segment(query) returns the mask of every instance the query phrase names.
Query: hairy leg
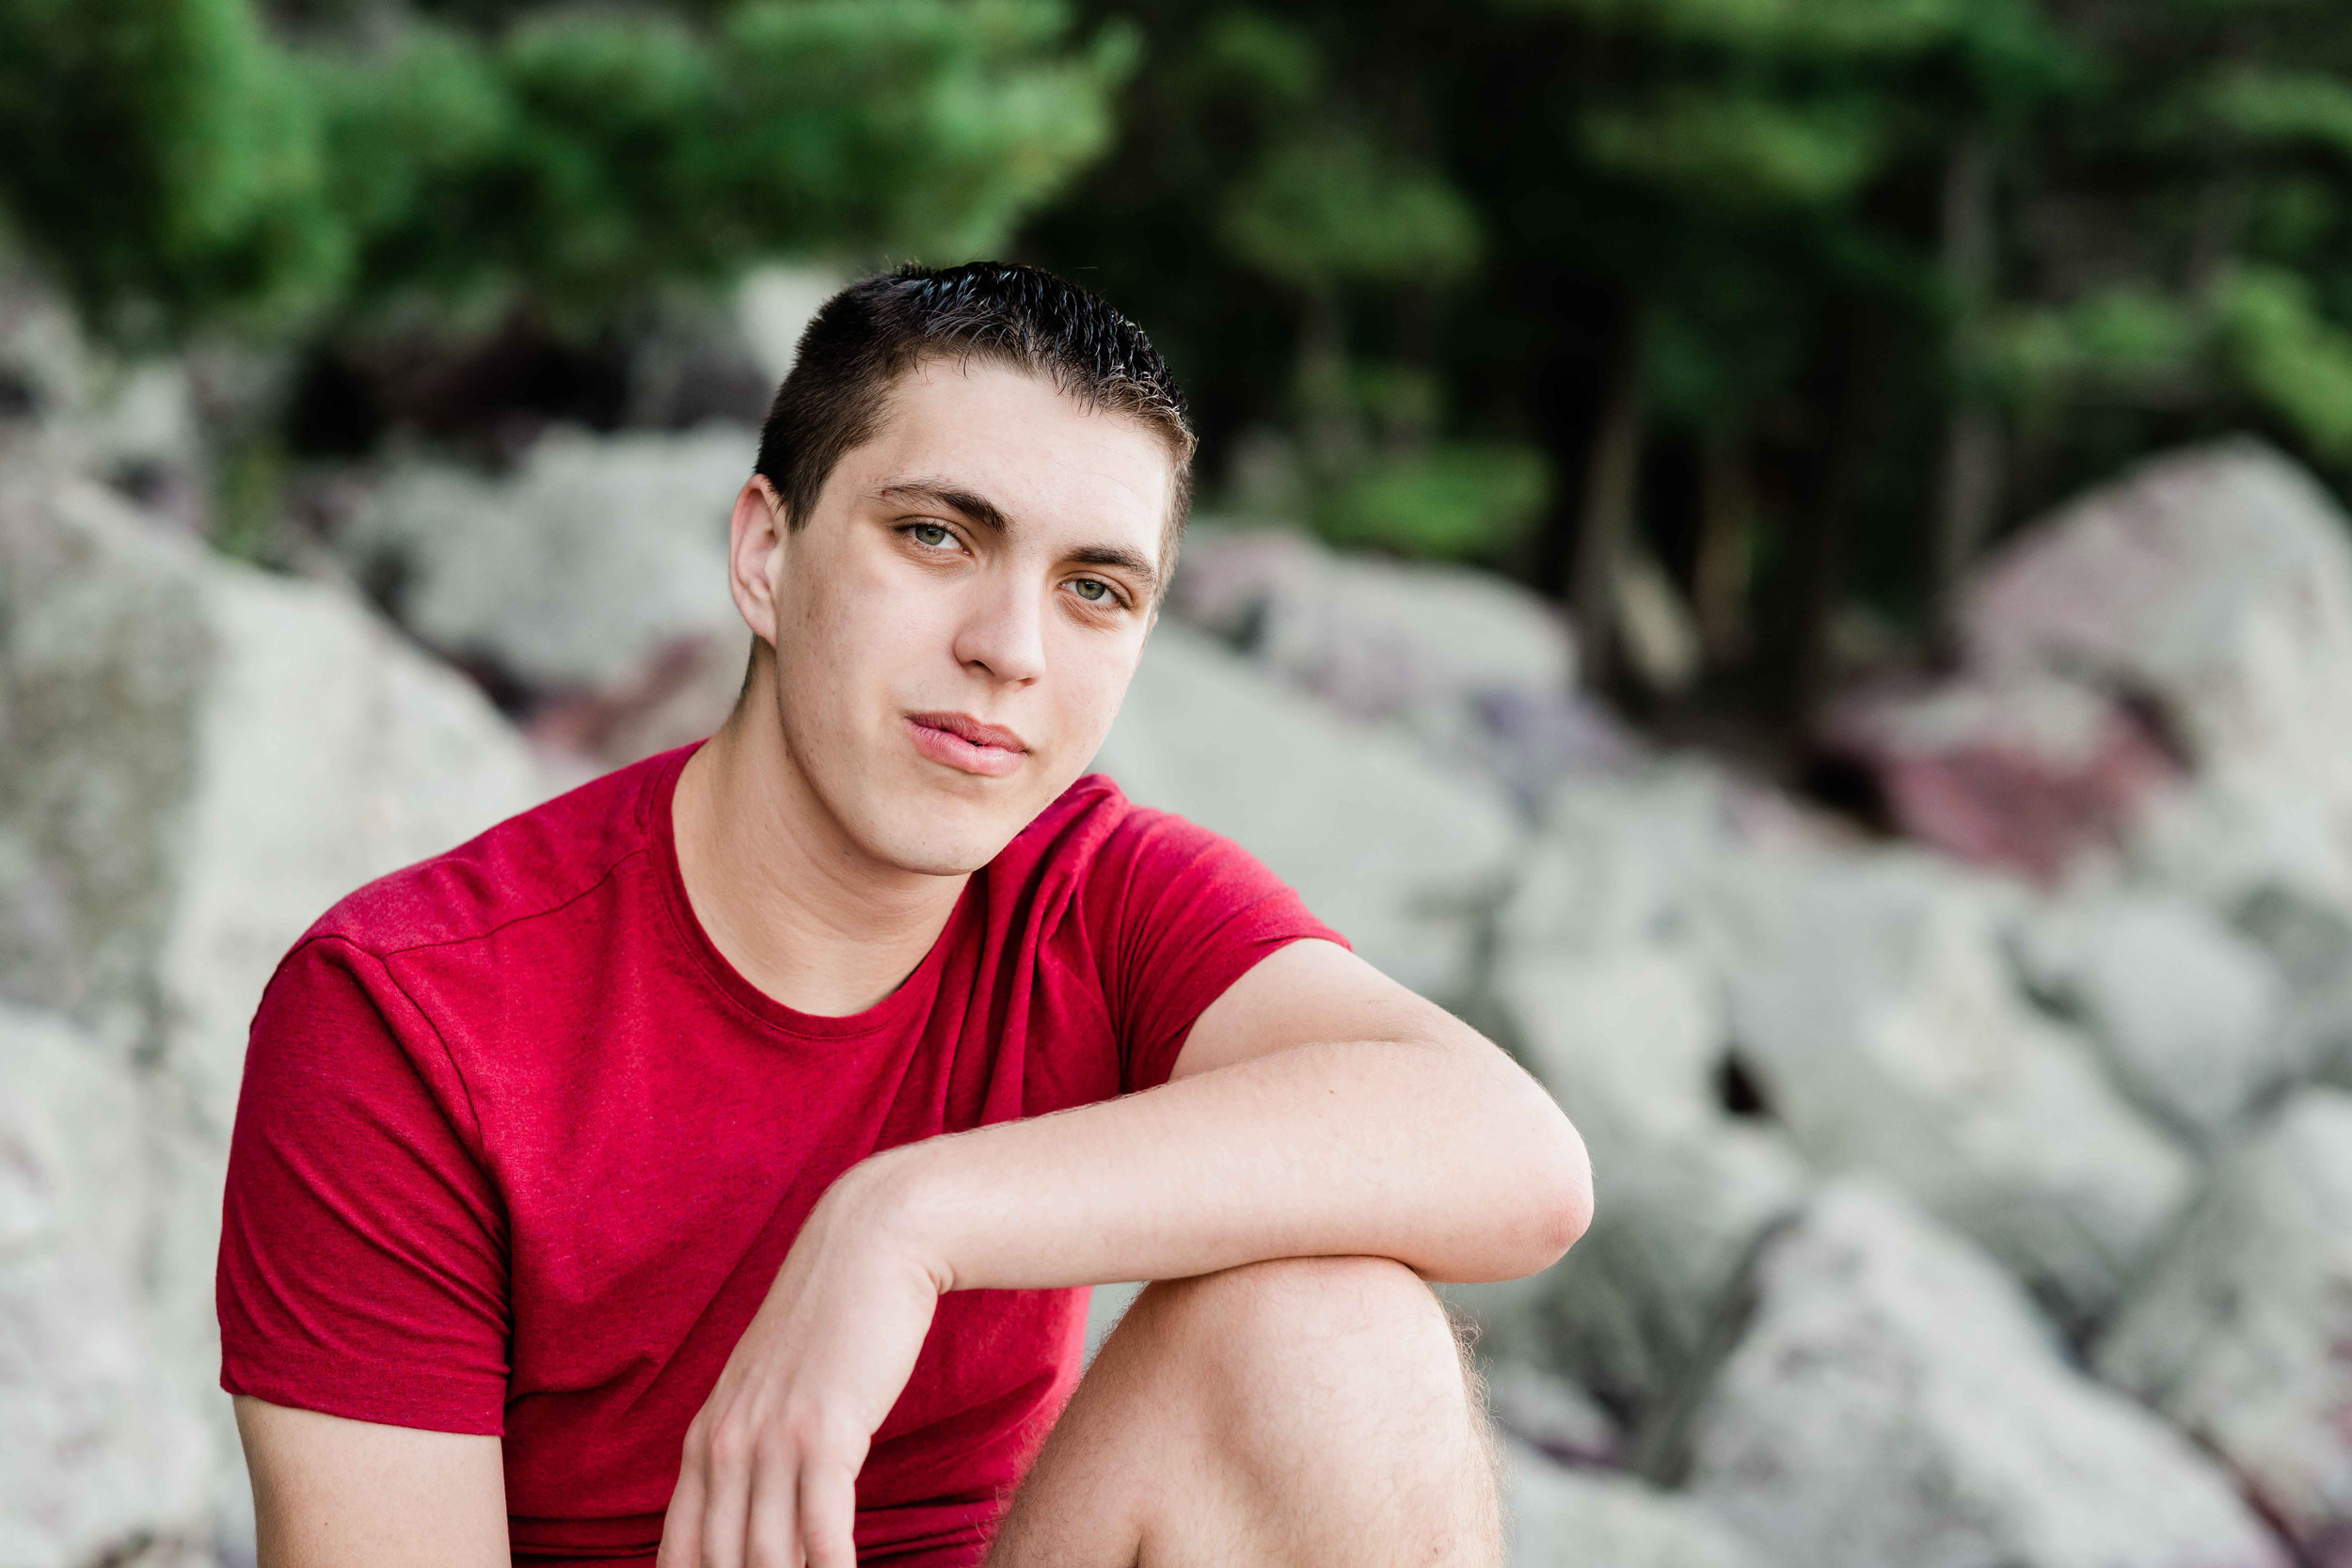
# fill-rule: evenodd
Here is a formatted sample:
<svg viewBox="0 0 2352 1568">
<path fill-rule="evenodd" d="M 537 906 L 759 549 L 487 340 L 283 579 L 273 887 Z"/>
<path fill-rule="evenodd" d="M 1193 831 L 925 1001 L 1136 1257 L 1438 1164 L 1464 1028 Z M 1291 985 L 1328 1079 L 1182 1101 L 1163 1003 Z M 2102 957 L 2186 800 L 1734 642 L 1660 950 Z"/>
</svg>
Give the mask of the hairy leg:
<svg viewBox="0 0 2352 1568">
<path fill-rule="evenodd" d="M 1283 1259 L 1148 1287 L 1104 1346 L 1025 1481 L 987 1560 L 994 1568 L 1218 1568 L 1243 1562 L 1272 1568 L 1496 1568 L 1502 1557 L 1495 1452 L 1479 1393 L 1442 1307 L 1412 1273 L 1386 1259 Z"/>
</svg>

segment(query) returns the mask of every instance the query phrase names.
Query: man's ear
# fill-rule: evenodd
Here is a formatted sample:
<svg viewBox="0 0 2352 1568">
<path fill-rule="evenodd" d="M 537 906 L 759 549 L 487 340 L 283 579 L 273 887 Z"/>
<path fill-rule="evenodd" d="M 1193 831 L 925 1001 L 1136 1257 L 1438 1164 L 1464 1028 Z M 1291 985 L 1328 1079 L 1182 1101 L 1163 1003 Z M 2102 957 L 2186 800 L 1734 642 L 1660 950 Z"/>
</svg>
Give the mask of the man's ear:
<svg viewBox="0 0 2352 1568">
<path fill-rule="evenodd" d="M 741 616 L 754 634 L 773 648 L 777 630 L 775 587 L 788 533 L 784 504 L 767 477 L 755 474 L 738 493 L 730 521 L 729 589 Z"/>
</svg>

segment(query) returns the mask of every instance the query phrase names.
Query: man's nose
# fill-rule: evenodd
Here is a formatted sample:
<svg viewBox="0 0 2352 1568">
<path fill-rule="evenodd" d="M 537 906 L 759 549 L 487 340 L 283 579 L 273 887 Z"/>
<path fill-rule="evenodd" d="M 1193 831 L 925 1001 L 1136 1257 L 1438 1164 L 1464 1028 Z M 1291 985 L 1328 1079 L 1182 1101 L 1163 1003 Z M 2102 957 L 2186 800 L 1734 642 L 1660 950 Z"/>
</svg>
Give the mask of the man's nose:
<svg viewBox="0 0 2352 1568">
<path fill-rule="evenodd" d="M 976 582 L 957 635 L 954 652 L 960 662 L 983 671 L 1001 683 L 1026 684 L 1044 673 L 1043 618 L 1046 611 L 1044 589 L 1024 573 L 989 573 Z"/>
</svg>

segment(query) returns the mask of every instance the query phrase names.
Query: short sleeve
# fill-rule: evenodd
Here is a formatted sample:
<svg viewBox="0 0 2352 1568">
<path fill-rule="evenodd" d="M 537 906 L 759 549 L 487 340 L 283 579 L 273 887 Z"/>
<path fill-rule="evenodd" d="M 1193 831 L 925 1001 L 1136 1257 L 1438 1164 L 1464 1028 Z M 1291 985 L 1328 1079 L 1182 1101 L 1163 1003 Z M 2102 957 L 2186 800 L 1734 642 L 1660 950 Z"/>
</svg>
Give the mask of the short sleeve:
<svg viewBox="0 0 2352 1568">
<path fill-rule="evenodd" d="M 502 1433 L 510 1338 L 503 1209 L 481 1162 L 480 1136 L 458 1077 L 429 1022 L 409 1004 L 378 959 L 336 938 L 312 938 L 290 954 L 266 990 L 252 1027 L 230 1156 L 216 1285 L 225 1389 L 280 1404 L 384 1424 L 497 1436 Z"/>
<path fill-rule="evenodd" d="M 1292 942 L 1311 937 L 1346 945 L 1345 939 L 1312 914 L 1298 895 L 1253 856 L 1228 839 L 1168 813 L 1132 807 L 1098 861 L 1090 896 L 1112 901 L 1099 926 L 1114 934 L 1101 958 L 1105 970 L 1103 980 L 1120 1044 L 1122 1087 L 1133 1091 L 1167 1082 L 1194 1022 L 1231 985 L 1270 954 Z"/>
</svg>

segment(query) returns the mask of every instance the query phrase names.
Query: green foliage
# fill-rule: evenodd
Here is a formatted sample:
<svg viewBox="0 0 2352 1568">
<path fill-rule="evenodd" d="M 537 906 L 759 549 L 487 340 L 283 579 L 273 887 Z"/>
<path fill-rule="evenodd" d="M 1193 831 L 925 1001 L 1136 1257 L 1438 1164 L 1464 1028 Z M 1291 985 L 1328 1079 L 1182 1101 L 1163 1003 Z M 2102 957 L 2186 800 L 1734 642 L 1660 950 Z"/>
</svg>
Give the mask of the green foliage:
<svg viewBox="0 0 2352 1568">
<path fill-rule="evenodd" d="M 1378 547 L 1408 555 L 1490 560 L 1519 541 L 1539 516 L 1549 495 L 1549 465 L 1539 450 L 1505 443 L 1448 442 L 1407 455 L 1375 458 L 1358 467 L 1315 513 L 1318 531 L 1338 544 Z"/>
<path fill-rule="evenodd" d="M 1994 421 L 2015 461 L 1992 488 L 2010 517 L 2042 507 L 2144 448 L 2249 424 L 2352 479 L 2352 10 L 2310 0 L 1245 0 L 1206 8 L 1174 0 L 1093 0 L 1087 14 L 1137 25 L 1152 64 L 1128 87 L 1118 147 L 1026 231 L 1031 254 L 1088 275 L 1146 314 L 1192 387 L 1207 432 L 1212 502 L 1221 437 L 1271 426 L 1289 431 L 1319 529 L 1391 550 L 1507 558 L 1557 587 L 1570 560 L 1606 388 L 1635 386 L 1646 458 L 1638 507 L 1651 547 L 1687 578 L 1711 496 L 1762 531 L 1737 553 L 1770 564 L 1757 594 L 1834 606 L 1838 535 L 1881 604 L 1923 605 L 1950 420 Z M 1549 481 L 1479 486 L 1508 468 L 1467 454 L 1536 453 Z"/>
<path fill-rule="evenodd" d="M 1677 198 L 1727 212 L 1776 206 L 1820 207 L 1850 199 L 1880 170 L 1888 153 L 1889 127 L 1883 111 L 1865 99 L 1793 103 L 1765 96 L 1678 86 L 1648 104 L 1595 108 L 1582 121 L 1582 151 L 1597 170 L 1670 192 Z"/>
<path fill-rule="evenodd" d="M 263 32 L 247 0 L 3 0 L 0 13 L 0 214 L 52 259 L 83 306 L 104 318 L 134 303 L 148 319 L 187 317 L 218 301 L 234 301 L 240 313 L 264 317 L 312 307 L 333 291 L 345 261 L 339 236 L 319 219 L 326 182 L 310 84 Z"/>
<path fill-rule="evenodd" d="M 2227 277 L 2217 291 L 2217 308 L 2232 363 L 2247 388 L 2283 416 L 2320 456 L 2336 464 L 2352 464 L 2352 331 L 2328 319 L 2319 309 L 2312 281 L 2281 268 L 2246 267 Z"/>
<path fill-rule="evenodd" d="M 181 327 L 213 318 L 261 330 L 415 302 L 477 315 L 519 296 L 582 326 L 608 320 L 666 281 L 713 281 L 762 255 L 909 251 L 953 257 L 994 248 L 1018 218 L 1103 149 L 1111 134 L 1107 94 L 1135 63 L 1133 35 L 1112 27 L 1068 53 L 1069 18 L 1056 0 L 755 0 L 672 10 L 444 6 L 451 19 L 380 17 L 339 44 L 332 27 L 297 44 L 270 35 L 247 0 L 0 0 L 0 136 L 20 151 L 0 167 L 0 204 L 100 322 Z"/>
<path fill-rule="evenodd" d="M 1232 192 L 1223 226 L 1227 245 L 1235 256 L 1273 277 L 1305 292 L 1344 283 L 1445 282 L 1464 277 L 1478 260 L 1481 238 L 1478 217 L 1455 189 L 1432 170 L 1405 162 L 1352 128 L 1329 127 L 1277 147 Z"/>
<path fill-rule="evenodd" d="M 1280 450 L 1302 521 L 1381 549 L 1507 561 L 1561 587 L 1605 404 L 1633 407 L 1645 457 L 1637 513 L 1652 552 L 1695 586 L 1694 538 L 1734 514 L 1757 531 L 1731 555 L 1770 563 L 1756 595 L 1835 607 L 1835 538 L 1850 538 L 1862 591 L 1886 606 L 1920 606 L 1950 432 L 1998 425 L 2013 518 L 2155 445 L 2250 425 L 2352 482 L 2352 9 L 2316 0 L 0 0 L 0 214 L 55 264 L 96 319 L 125 334 L 224 321 L 257 331 L 343 332 L 378 320 L 489 321 L 519 302 L 586 333 L 668 284 L 718 281 L 752 258 L 793 253 L 966 255 L 1008 245 L 1097 286 L 1146 322 L 1184 379 L 1204 429 L 1205 501 L 1217 504 L 1222 451 Z"/>
<path fill-rule="evenodd" d="M 2344 155 L 2352 155 L 2352 84 L 2339 78 L 2302 71 L 2244 69 L 2232 71 L 2205 86 L 2201 95 L 2205 117 L 2249 143 L 2285 147 L 2307 143 Z"/>
</svg>

